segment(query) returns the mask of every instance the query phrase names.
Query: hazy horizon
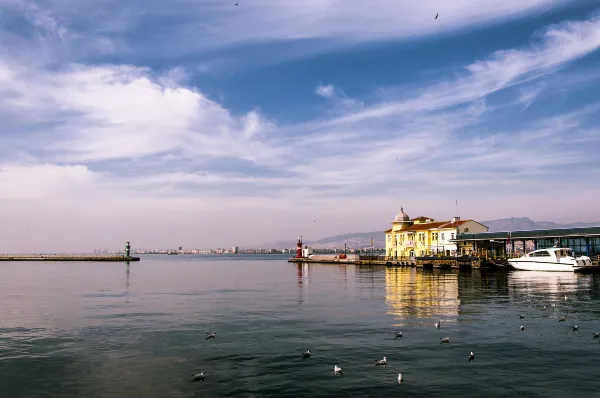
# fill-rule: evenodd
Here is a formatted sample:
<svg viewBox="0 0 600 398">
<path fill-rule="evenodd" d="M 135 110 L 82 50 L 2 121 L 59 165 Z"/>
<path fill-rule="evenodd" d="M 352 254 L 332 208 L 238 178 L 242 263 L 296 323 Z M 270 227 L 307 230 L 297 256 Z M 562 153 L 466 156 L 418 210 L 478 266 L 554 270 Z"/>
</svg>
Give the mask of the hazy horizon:
<svg viewBox="0 0 600 398">
<path fill-rule="evenodd" d="M 347 1 L 342 8 L 330 0 L 281 3 L 273 0 L 235 4 L 221 1 L 95 0 L 3 0 L 0 13 L 0 252 L 73 252 L 120 248 L 129 239 L 134 248 L 257 246 L 303 235 L 315 239 L 352 232 L 385 230 L 402 205 L 411 218 L 423 215 L 442 220 L 457 215 L 479 221 L 513 217 L 564 223 L 599 221 L 600 75 L 600 7 L 593 1 L 546 0 L 489 2 L 482 0 L 432 1 L 411 3 L 383 0 L 375 7 L 359 1 Z"/>
</svg>

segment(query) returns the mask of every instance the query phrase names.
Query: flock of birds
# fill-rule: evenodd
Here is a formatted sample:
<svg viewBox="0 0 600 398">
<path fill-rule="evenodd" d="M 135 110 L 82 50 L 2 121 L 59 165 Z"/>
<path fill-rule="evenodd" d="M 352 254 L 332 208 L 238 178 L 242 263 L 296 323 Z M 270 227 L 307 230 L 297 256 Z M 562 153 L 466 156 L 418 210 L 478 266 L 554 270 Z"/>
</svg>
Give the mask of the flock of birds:
<svg viewBox="0 0 600 398">
<path fill-rule="evenodd" d="M 205 379 L 204 372 L 200 372 L 192 375 L 192 379 L 191 382 L 204 382 Z M 382 359 L 375 361 L 375 367 L 382 366 L 387 367 L 387 357 L 384 356 Z M 336 364 L 333 369 L 334 375 L 338 375 L 343 376 L 343 372 L 341 367 Z M 206 340 L 216 339 L 216 332 L 210 332 L 206 334 Z M 309 359 L 313 353 L 308 350 L 302 354 L 302 359 Z M 398 377 L 397 379 L 399 384 L 403 383 L 404 378 L 402 373 L 398 373 Z M 450 343 L 449 337 L 440 338 L 440 344 L 445 343 Z M 473 352 L 469 352 L 468 361 L 471 362 L 476 358 Z M 403 338 L 402 332 L 395 332 L 395 339 Z M 441 321 L 437 321 L 434 326 L 437 329 L 439 329 L 441 325 Z"/>
<path fill-rule="evenodd" d="M 202 372 L 193 375 L 191 382 L 204 382 L 205 379 L 204 372 Z M 388 362 L 385 356 L 381 359 L 374 362 L 376 367 L 380 366 L 387 367 Z M 333 374 L 343 376 L 343 369 L 336 364 L 333 368 Z M 302 360 L 311 358 L 312 353 L 308 350 L 302 353 Z M 216 339 L 216 332 L 206 333 L 206 340 Z M 404 382 L 404 375 L 399 371 L 397 380 L 399 384 Z M 450 343 L 450 337 L 440 338 L 440 344 Z M 471 351 L 468 356 L 468 362 L 474 361 L 475 357 L 474 353 Z M 403 338 L 403 332 L 395 332 L 395 336 L 394 339 Z M 593 338 L 596 339 L 600 339 L 600 332 L 592 332 Z M 437 321 L 434 326 L 436 329 L 440 329 L 441 325 L 441 321 Z M 566 322 L 566 317 L 562 316 L 558 318 L 558 322 Z M 578 332 L 579 330 L 577 324 L 572 327 L 573 332 Z M 525 316 L 519 313 L 518 317 L 521 321 Z M 523 325 L 521 325 L 519 330 L 524 331 L 525 329 Z M 566 295 L 563 300 L 569 300 Z M 544 305 L 541 310 L 547 310 Z M 552 305 L 556 308 L 556 304 Z"/>
</svg>

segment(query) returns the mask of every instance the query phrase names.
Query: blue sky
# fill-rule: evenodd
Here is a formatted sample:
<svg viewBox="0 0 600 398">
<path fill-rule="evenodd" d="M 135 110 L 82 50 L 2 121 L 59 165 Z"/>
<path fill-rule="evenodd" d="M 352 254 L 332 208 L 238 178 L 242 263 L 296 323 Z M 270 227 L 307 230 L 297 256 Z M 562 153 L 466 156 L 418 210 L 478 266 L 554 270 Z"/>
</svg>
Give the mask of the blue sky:
<svg viewBox="0 0 600 398">
<path fill-rule="evenodd" d="M 472 0 L 409 2 L 379 0 L 375 5 L 357 1 L 320 0 L 294 3 L 271 0 L 235 1 L 0 0 L 0 237 L 0 251 L 92 249 L 98 247 L 119 247 L 128 238 L 138 247 L 206 247 L 259 244 L 301 234 L 317 239 L 331 234 L 386 229 L 401 205 L 410 214 L 446 219 L 454 215 L 456 199 L 461 217 L 484 220 L 514 216 L 553 221 L 599 221 L 600 77 L 600 9 L 596 1 L 532 0 L 495 2 Z"/>
</svg>

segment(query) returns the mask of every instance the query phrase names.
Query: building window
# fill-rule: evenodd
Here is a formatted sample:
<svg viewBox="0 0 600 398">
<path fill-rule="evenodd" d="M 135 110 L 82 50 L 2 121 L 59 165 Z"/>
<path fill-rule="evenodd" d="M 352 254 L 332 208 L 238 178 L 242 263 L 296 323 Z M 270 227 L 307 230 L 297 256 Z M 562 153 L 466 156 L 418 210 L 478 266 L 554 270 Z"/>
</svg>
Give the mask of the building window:
<svg viewBox="0 0 600 398">
<path fill-rule="evenodd" d="M 451 235 L 451 239 L 454 239 L 455 238 L 455 234 L 453 232 Z"/>
<path fill-rule="evenodd" d="M 445 240 L 445 235 L 443 232 L 441 235 L 441 239 L 444 240 Z"/>
</svg>

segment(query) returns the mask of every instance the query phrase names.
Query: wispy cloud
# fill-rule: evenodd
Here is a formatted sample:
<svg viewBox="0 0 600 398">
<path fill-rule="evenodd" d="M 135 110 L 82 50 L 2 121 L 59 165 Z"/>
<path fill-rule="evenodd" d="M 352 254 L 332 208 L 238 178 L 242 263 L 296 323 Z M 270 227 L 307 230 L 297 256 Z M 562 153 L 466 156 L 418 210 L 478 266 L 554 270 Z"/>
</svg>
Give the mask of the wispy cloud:
<svg viewBox="0 0 600 398">
<path fill-rule="evenodd" d="M 328 48 L 353 45 L 353 43 L 377 40 L 404 39 L 444 34 L 455 31 L 491 25 L 568 3 L 568 0 L 543 0 L 490 2 L 486 0 L 458 0 L 451 2 L 436 0 L 425 2 L 400 2 L 393 0 L 379 0 L 376 6 L 364 3 L 333 0 L 310 0 L 299 2 L 285 2 L 270 0 L 245 2 L 236 7 L 231 3 L 215 0 L 196 1 L 190 0 L 132 0 L 125 2 L 117 0 L 82 0 L 78 1 L 48 0 L 43 3 L 44 9 L 23 0 L 3 0 L 9 4 L 18 5 L 33 23 L 57 34 L 63 41 L 73 46 L 71 57 L 87 52 L 86 47 L 101 48 L 108 53 L 115 49 L 114 40 L 129 36 L 128 40 L 118 46 L 124 53 L 141 55 L 161 53 L 162 57 L 176 57 L 201 51 L 220 51 L 225 48 L 233 48 L 252 43 L 297 43 L 294 57 L 300 52 L 310 54 Z M 290 52 L 281 51 L 271 56 L 293 56 Z M 65 21 L 77 21 L 70 26 L 58 20 L 57 14 Z M 312 42 L 304 47 L 301 42 L 307 40 Z M 434 21 L 436 13 L 441 15 Z"/>
<path fill-rule="evenodd" d="M 320 85 L 315 89 L 315 93 L 319 96 L 327 98 L 331 98 L 332 97 L 334 93 L 334 89 L 333 85 L 329 84 L 330 85 Z"/>
</svg>

